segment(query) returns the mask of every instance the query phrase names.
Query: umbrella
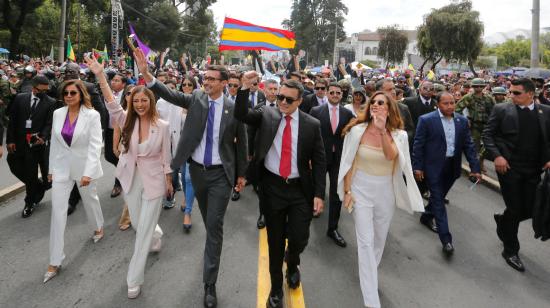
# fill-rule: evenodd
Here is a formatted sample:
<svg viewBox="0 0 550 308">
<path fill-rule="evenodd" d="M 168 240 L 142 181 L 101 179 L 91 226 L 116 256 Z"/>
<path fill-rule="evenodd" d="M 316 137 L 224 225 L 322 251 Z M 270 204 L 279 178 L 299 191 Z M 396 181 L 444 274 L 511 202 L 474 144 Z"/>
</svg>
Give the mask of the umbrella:
<svg viewBox="0 0 550 308">
<path fill-rule="evenodd" d="M 10 53 L 7 49 L 3 48 L 0 47 L 0 53 Z"/>
<path fill-rule="evenodd" d="M 550 78 L 550 70 L 546 69 L 538 68 L 527 69 L 523 74 L 523 76 L 530 78 L 537 79 L 543 79 Z"/>
<path fill-rule="evenodd" d="M 309 70 L 310 72 L 315 73 L 320 73 L 323 67 L 321 66 L 317 66 L 319 67 L 314 67 Z"/>
</svg>

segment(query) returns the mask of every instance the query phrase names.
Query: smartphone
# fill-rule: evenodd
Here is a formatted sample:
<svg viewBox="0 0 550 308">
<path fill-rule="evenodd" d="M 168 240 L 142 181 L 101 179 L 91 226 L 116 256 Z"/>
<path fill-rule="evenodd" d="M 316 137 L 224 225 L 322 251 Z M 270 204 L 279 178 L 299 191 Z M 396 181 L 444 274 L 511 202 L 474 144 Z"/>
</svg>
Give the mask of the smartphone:
<svg viewBox="0 0 550 308">
<path fill-rule="evenodd" d="M 127 41 L 128 45 L 132 51 L 133 52 L 135 52 L 137 48 L 135 45 L 135 40 L 133 39 L 134 35 L 135 34 L 131 34 L 131 35 L 127 37 Z"/>
</svg>

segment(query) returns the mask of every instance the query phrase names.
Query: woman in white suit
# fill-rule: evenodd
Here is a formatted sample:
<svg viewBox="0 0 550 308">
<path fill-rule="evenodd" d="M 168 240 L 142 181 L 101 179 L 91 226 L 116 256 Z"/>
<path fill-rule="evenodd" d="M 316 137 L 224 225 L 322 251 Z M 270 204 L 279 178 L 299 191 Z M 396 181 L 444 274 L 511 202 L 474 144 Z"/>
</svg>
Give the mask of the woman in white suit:
<svg viewBox="0 0 550 308">
<path fill-rule="evenodd" d="M 56 110 L 53 115 L 51 142 L 49 160 L 49 172 L 48 179 L 52 184 L 52 210 L 50 232 L 50 263 L 44 278 L 44 284 L 57 275 L 64 257 L 64 234 L 67 218 L 68 200 L 72 188 L 76 181 L 85 209 L 88 220 L 94 231 L 92 238 L 95 243 L 103 238 L 103 225 L 104 221 L 97 193 L 97 179 L 103 175 L 100 159 L 102 144 L 102 135 L 100 117 L 99 113 L 92 108 L 90 97 L 86 88 L 80 80 L 72 80 L 64 83 L 61 90 L 62 99 L 66 106 Z"/>
<path fill-rule="evenodd" d="M 360 113 L 343 131 L 345 135 L 338 182 L 338 194 L 344 205 L 349 211 L 353 210 L 358 250 L 360 284 L 365 307 L 380 307 L 377 269 L 380 262 L 394 210 L 396 206 L 410 213 L 414 211 L 423 212 L 424 208 L 422 199 L 413 177 L 408 145 L 407 133 L 404 131 L 397 104 L 389 95 L 383 92 L 376 92 L 371 96 L 364 113 Z M 407 182 L 413 185 L 405 185 L 404 175 Z"/>
</svg>

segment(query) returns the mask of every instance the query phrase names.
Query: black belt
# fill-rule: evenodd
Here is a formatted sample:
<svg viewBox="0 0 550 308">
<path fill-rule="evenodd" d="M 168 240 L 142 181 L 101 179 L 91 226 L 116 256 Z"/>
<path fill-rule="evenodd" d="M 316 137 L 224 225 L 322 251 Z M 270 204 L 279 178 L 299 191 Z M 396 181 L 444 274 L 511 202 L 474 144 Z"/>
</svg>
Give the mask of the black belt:
<svg viewBox="0 0 550 308">
<path fill-rule="evenodd" d="M 296 184 L 300 182 L 300 178 L 286 178 L 286 179 L 278 175 L 273 173 L 266 168 L 264 168 L 266 173 L 271 177 L 284 184 L 293 185 L 291 184 Z"/>
<path fill-rule="evenodd" d="M 223 168 L 223 166 L 222 164 L 216 165 L 205 166 L 201 164 L 200 164 L 195 161 L 191 159 L 190 162 L 190 164 L 194 165 L 204 170 L 211 170 L 216 169 Z"/>
</svg>

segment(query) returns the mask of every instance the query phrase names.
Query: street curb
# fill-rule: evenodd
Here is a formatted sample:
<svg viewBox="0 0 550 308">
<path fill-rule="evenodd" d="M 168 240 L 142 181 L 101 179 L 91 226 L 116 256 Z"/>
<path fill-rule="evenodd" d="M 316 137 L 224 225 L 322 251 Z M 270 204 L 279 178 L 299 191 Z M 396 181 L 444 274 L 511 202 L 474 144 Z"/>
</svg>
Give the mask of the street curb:
<svg viewBox="0 0 550 308">
<path fill-rule="evenodd" d="M 25 187 L 24 183 L 20 182 L 17 183 L 12 185 L 8 187 L 1 190 L 0 191 L 0 202 L 3 202 L 12 197 L 13 197 L 21 192 L 25 191 Z"/>
<path fill-rule="evenodd" d="M 482 174 L 482 179 L 481 183 L 487 187 L 495 191 L 496 192 L 500 193 L 500 185 L 498 181 L 484 174 L 483 176 Z M 462 164 L 462 171 L 465 175 L 469 175 L 470 171 L 471 171 L 469 167 L 465 164 Z"/>
</svg>

